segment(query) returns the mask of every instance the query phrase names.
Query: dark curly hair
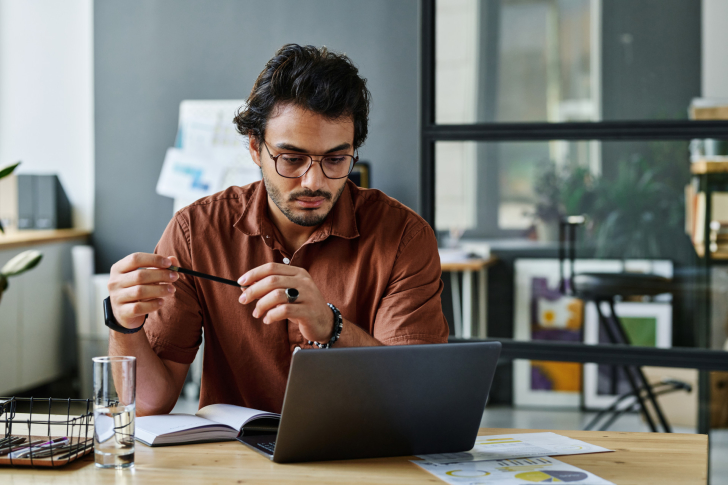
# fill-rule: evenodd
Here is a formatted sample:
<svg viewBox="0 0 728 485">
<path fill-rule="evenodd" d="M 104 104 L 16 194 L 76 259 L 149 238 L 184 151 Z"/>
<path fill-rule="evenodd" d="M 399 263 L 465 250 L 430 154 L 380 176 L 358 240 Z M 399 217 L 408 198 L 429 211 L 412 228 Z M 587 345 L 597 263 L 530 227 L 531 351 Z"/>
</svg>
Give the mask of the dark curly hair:
<svg viewBox="0 0 728 485">
<path fill-rule="evenodd" d="M 238 133 L 260 140 L 264 137 L 267 121 L 276 105 L 291 103 L 334 120 L 344 117 L 352 117 L 354 125 L 354 148 L 360 147 L 365 140 L 368 132 L 368 118 L 370 99 L 370 94 L 366 86 L 366 80 L 359 76 L 358 70 L 346 55 L 330 52 L 326 47 L 302 46 L 295 44 L 287 44 L 280 48 L 268 63 L 258 77 L 247 100 L 247 106 L 241 107 L 234 119 Z"/>
</svg>

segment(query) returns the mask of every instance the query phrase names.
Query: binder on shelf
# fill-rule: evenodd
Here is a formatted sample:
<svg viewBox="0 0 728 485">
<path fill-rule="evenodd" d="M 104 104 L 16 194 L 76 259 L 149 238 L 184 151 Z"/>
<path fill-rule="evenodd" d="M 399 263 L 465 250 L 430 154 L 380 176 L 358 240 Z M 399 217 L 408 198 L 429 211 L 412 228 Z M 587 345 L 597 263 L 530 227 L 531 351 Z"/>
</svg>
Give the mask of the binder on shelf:
<svg viewBox="0 0 728 485">
<path fill-rule="evenodd" d="M 36 175 L 35 194 L 36 205 L 35 208 L 35 229 L 49 229 L 72 228 L 70 203 L 57 176 L 58 175 Z"/>
<path fill-rule="evenodd" d="M 71 205 L 57 175 L 34 175 L 20 174 L 18 178 L 18 229 L 59 229 L 72 227 L 71 212 Z"/>
<path fill-rule="evenodd" d="M 18 229 L 33 229 L 35 225 L 34 205 L 34 175 L 17 175 L 18 211 Z"/>
</svg>

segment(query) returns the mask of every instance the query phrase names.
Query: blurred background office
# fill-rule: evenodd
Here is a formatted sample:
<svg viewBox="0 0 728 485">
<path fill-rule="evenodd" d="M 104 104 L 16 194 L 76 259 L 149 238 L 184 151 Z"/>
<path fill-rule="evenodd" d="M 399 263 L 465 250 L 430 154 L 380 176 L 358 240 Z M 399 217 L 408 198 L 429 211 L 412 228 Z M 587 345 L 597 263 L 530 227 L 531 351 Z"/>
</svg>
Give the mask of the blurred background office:
<svg viewBox="0 0 728 485">
<path fill-rule="evenodd" d="M 209 173 L 202 150 L 191 163 L 215 180 L 200 191 L 209 191 L 253 178 L 243 142 L 228 125 L 265 63 L 285 43 L 313 44 L 348 54 L 366 79 L 373 98 L 369 137 L 359 153 L 368 170 L 358 183 L 381 190 L 422 214 L 438 230 L 445 286 L 443 305 L 454 339 L 485 337 L 604 342 L 594 304 L 559 291 L 558 222 L 568 216 L 586 215 L 586 223 L 577 229 L 580 271 L 656 273 L 688 289 L 707 281 L 708 306 L 695 291 L 618 300 L 617 308 L 633 343 L 642 346 L 726 348 L 728 275 L 720 265 L 727 252 L 728 199 L 723 184 L 706 204 L 705 183 L 728 162 L 728 142 L 689 131 L 656 129 L 638 139 L 623 122 L 688 122 L 692 119 L 728 119 L 727 0 L 244 0 L 30 0 L 0 0 L 0 169 L 22 160 L 13 174 L 0 180 L 0 266 L 27 249 L 41 250 L 44 258 L 36 268 L 10 279 L 0 304 L 0 395 L 86 396 L 90 356 L 105 354 L 106 332 L 99 308 L 111 264 L 135 251 L 152 251 L 175 210 L 194 199 L 197 192 L 177 193 L 164 175 L 177 156 L 189 156 L 194 123 L 225 140 L 228 159 Z M 519 361 L 500 366 L 483 425 L 534 428 L 579 428 L 626 390 L 623 376 L 608 366 Z M 644 369 L 649 378 L 680 380 L 693 389 L 664 396 L 663 405 L 675 429 L 694 433 L 698 428 L 698 372 L 688 369 Z M 728 378 L 715 372 L 712 378 L 712 427 L 728 427 Z M 199 366 L 194 366 L 180 407 L 195 408 Z M 626 412 L 610 429 L 648 429 L 638 413 Z M 63 224 L 62 196 L 42 199 L 45 182 L 67 197 L 69 222 Z M 728 448 L 727 432 L 712 432 L 713 453 Z M 37 222 L 41 205 L 56 216 L 52 227 Z M 713 476 L 728 475 L 725 464 L 713 459 Z M 571 128 L 549 136 L 544 122 Z M 718 223 L 708 242 L 705 221 Z M 590 135 L 579 122 L 599 125 Z"/>
</svg>

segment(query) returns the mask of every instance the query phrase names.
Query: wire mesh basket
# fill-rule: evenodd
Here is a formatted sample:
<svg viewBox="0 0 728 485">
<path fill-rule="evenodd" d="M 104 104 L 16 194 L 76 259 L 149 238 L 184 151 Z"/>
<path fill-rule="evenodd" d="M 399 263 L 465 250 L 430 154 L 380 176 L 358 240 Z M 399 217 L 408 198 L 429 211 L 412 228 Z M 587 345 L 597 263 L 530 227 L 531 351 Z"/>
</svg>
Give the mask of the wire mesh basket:
<svg viewBox="0 0 728 485">
<path fill-rule="evenodd" d="M 47 467 L 60 467 L 78 459 L 93 451 L 93 405 L 91 399 L 26 398 L 14 397 L 4 398 L 0 397 L 0 426 L 4 426 L 4 431 L 0 436 L 0 465 Z"/>
</svg>

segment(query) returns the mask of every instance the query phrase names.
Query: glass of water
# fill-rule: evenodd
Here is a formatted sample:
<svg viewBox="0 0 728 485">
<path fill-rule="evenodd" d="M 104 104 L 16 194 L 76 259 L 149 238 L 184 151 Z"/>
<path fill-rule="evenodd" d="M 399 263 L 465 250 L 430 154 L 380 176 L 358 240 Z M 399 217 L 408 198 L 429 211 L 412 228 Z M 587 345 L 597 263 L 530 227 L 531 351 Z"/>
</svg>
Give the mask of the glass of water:
<svg viewBox="0 0 728 485">
<path fill-rule="evenodd" d="M 103 468 L 126 468 L 134 465 L 135 405 L 136 371 L 136 358 L 128 356 L 105 356 L 93 358 L 94 384 L 94 449 L 96 466 Z"/>
</svg>

